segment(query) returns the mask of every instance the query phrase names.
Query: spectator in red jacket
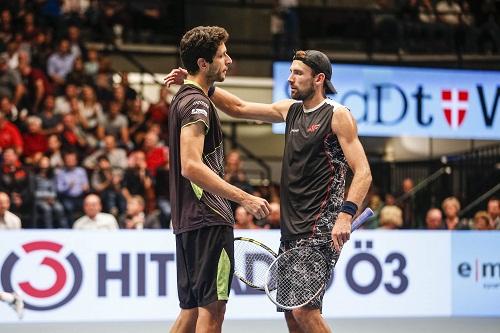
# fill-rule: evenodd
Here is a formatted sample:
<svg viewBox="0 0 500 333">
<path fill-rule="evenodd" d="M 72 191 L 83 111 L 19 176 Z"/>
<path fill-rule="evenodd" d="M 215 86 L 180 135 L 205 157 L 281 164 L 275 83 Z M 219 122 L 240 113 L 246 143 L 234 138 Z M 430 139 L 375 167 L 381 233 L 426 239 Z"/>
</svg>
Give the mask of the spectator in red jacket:
<svg viewBox="0 0 500 333">
<path fill-rule="evenodd" d="M 24 149 L 23 154 L 25 158 L 25 162 L 31 164 L 39 159 L 48 149 L 48 145 L 47 136 L 43 133 L 42 128 L 42 121 L 39 117 L 35 116 L 31 116 L 27 118 L 28 131 L 23 134 Z"/>
<path fill-rule="evenodd" d="M 3 97 L 0 103 L 2 106 L 0 112 L 0 150 L 4 150 L 7 148 L 13 148 L 17 154 L 22 154 L 23 150 L 23 141 L 19 129 L 12 123 L 5 118 L 5 115 L 3 105 L 8 102 L 10 105 L 10 101 L 7 97 Z"/>
</svg>

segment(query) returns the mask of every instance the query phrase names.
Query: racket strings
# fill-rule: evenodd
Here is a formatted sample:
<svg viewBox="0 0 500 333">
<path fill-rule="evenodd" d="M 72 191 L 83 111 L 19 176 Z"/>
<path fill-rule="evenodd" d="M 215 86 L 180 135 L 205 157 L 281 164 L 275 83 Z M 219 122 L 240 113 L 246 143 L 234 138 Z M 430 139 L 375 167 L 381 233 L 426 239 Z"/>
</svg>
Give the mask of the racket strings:
<svg viewBox="0 0 500 333">
<path fill-rule="evenodd" d="M 329 273 L 329 266 L 323 255 L 313 248 L 303 247 L 305 248 L 297 248 L 286 252 L 277 259 L 270 268 L 267 282 L 268 294 L 277 305 L 285 308 L 292 308 L 301 306 L 307 304 L 317 296 L 322 291 Z"/>
<path fill-rule="evenodd" d="M 275 257 L 265 249 L 258 245 L 252 242 L 241 240 L 235 240 L 234 245 L 234 274 L 245 283 L 255 288 L 264 290 L 263 289 L 266 282 L 267 271 L 272 262 L 274 261 Z"/>
</svg>

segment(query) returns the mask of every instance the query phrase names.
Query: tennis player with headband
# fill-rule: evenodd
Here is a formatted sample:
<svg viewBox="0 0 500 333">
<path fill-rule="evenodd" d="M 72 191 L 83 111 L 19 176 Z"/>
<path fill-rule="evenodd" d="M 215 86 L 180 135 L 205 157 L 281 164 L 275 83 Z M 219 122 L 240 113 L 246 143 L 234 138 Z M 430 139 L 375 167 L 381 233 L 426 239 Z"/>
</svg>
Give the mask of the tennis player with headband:
<svg viewBox="0 0 500 333">
<path fill-rule="evenodd" d="M 350 236 L 352 219 L 365 197 L 371 183 L 371 173 L 365 153 L 357 134 L 357 126 L 354 118 L 346 107 L 330 99 L 325 95 L 337 93 L 331 81 L 332 69 L 330 61 L 324 53 L 315 50 L 297 51 L 293 59 L 288 80 L 293 100 L 284 100 L 269 104 L 247 102 L 220 88 L 210 87 L 209 94 L 211 99 L 220 110 L 234 117 L 277 123 L 286 121 L 285 144 L 281 178 L 281 236 L 280 253 L 292 247 L 321 244 L 328 240 L 332 240 L 333 246 L 326 245 L 322 251 L 331 264 L 330 273 L 336 263 L 343 245 L 349 240 Z M 285 312 L 285 317 L 290 332 L 330 332 L 328 325 L 321 315 L 323 293 L 304 307 Z M 175 69 L 164 79 L 167 85 L 180 82 L 186 72 L 181 69 Z M 349 166 L 354 174 L 347 196 L 345 194 L 345 177 Z"/>
</svg>

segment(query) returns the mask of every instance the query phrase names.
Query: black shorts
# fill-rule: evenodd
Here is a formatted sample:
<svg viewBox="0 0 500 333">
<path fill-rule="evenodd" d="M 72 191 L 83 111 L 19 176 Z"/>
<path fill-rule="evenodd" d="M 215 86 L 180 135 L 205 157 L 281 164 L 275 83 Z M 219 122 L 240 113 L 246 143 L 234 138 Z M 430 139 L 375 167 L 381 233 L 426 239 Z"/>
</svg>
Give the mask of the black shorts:
<svg viewBox="0 0 500 333">
<path fill-rule="evenodd" d="M 325 257 L 327 259 L 329 275 L 327 281 L 331 278 L 331 274 L 336 263 L 338 261 L 339 255 L 331 246 L 328 242 L 328 239 L 310 238 L 302 238 L 304 239 L 299 239 L 287 241 L 283 241 L 280 243 L 279 254 L 293 248 L 321 244 L 326 244 L 316 247 Z M 310 302 L 303 307 L 322 310 L 322 303 L 324 294 L 326 290 L 324 288 L 321 293 Z M 294 270 L 290 270 L 291 276 L 280 276 L 279 280 L 283 279 L 290 283 L 302 284 L 305 279 L 295 277 Z M 278 280 L 278 296 L 279 300 L 283 301 L 283 299 L 288 298 L 293 299 L 294 295 L 291 293 L 280 291 L 280 283 Z M 310 279 L 314 279 L 313 275 L 314 271 L 310 271 L 308 278 Z M 278 307 L 277 312 L 285 312 L 290 311 Z M 296 304 L 296 301 L 285 302 L 287 303 Z"/>
<path fill-rule="evenodd" d="M 176 235 L 176 253 L 178 294 L 181 309 L 188 309 L 205 306 L 218 300 L 227 301 L 229 295 L 231 283 L 234 271 L 234 236 L 232 227 L 220 225 L 221 226 L 212 226 L 186 232 Z"/>
</svg>

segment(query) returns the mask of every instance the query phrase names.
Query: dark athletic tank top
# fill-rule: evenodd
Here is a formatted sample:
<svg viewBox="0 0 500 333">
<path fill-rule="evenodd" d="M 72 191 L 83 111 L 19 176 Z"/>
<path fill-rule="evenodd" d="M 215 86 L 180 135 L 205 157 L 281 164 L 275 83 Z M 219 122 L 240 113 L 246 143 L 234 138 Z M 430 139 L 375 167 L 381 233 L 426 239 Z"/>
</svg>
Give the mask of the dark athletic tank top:
<svg viewBox="0 0 500 333">
<path fill-rule="evenodd" d="M 281 181 L 281 228 L 282 240 L 289 240 L 311 236 L 322 238 L 330 238 L 330 234 L 344 198 L 345 177 L 348 165 L 336 135 L 332 132 L 331 125 L 333 113 L 337 109 L 343 106 L 327 98 L 323 103 L 312 110 L 304 110 L 302 102 L 294 103 L 290 108 L 286 120 L 285 145 Z"/>
</svg>

